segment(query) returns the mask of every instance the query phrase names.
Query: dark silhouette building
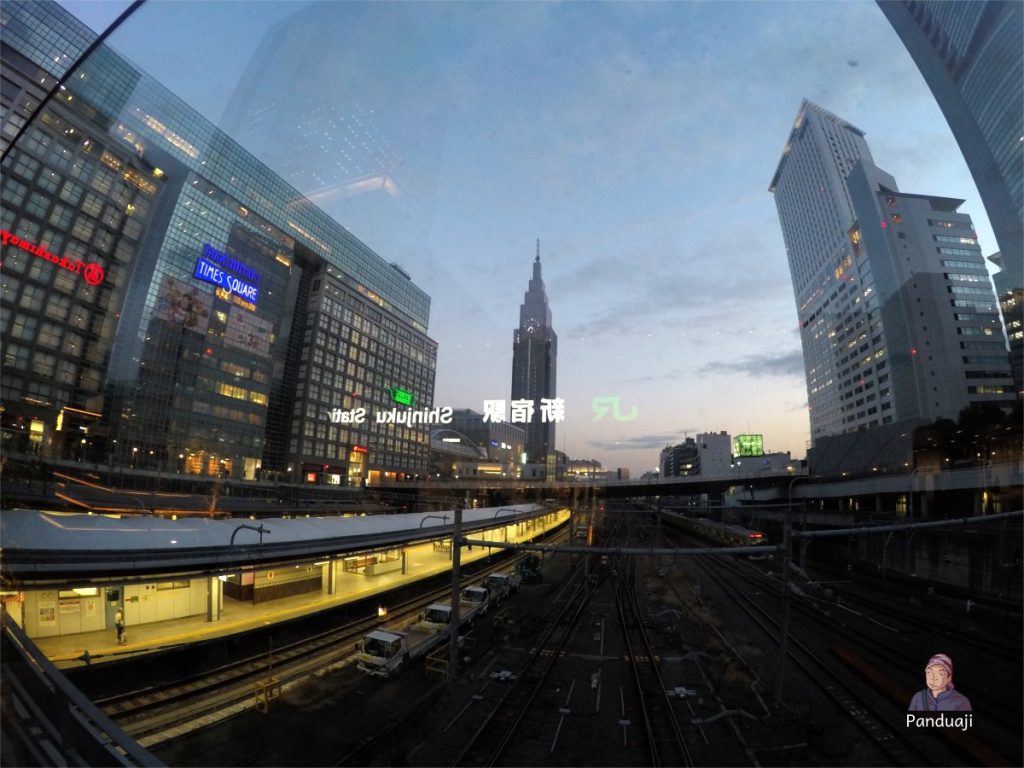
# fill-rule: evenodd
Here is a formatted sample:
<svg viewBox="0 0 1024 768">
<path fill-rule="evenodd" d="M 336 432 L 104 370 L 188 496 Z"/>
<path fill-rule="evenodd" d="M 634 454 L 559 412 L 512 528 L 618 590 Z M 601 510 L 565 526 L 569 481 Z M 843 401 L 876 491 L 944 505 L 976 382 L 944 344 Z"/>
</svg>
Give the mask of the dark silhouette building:
<svg viewBox="0 0 1024 768">
<path fill-rule="evenodd" d="M 548 468 L 548 477 L 554 478 L 555 434 L 555 422 L 545 417 L 542 400 L 556 398 L 557 337 L 552 325 L 552 318 L 541 274 L 540 245 L 538 239 L 536 256 L 533 266 L 533 274 L 521 305 L 519 326 L 514 333 L 512 384 L 511 389 L 512 407 L 516 409 L 516 401 L 530 401 L 529 418 L 524 424 L 526 431 L 526 464 L 544 463 Z"/>
</svg>

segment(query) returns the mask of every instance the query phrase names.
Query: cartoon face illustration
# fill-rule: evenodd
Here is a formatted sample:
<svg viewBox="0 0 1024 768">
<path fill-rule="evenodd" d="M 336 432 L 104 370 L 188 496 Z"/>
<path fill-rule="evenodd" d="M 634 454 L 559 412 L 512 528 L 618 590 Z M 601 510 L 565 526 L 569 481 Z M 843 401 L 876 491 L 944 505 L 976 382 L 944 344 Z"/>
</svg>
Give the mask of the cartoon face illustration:
<svg viewBox="0 0 1024 768">
<path fill-rule="evenodd" d="M 945 691 L 950 680 L 950 676 L 946 668 L 940 664 L 932 664 L 925 669 L 926 687 L 936 696 L 943 691 Z"/>
<path fill-rule="evenodd" d="M 954 689 L 953 676 L 953 660 L 945 653 L 937 653 L 929 658 L 925 666 L 925 688 L 915 693 L 911 700 L 908 711 L 972 711 L 971 702 L 963 693 Z"/>
</svg>

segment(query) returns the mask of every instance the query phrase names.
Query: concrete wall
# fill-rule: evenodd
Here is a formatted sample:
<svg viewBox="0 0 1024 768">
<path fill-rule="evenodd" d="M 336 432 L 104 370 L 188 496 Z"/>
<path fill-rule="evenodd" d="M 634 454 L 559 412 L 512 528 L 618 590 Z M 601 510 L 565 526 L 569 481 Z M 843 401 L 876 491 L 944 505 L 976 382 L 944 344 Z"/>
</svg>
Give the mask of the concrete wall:
<svg viewBox="0 0 1024 768">
<path fill-rule="evenodd" d="M 27 634 L 32 637 L 44 637 L 100 630 L 105 628 L 105 615 L 102 591 L 95 596 L 85 597 L 59 597 L 60 592 L 55 589 L 27 592 L 25 601 L 24 626 Z"/>
<path fill-rule="evenodd" d="M 1019 523 L 1002 530 L 1000 525 L 994 523 L 988 531 L 980 527 L 974 530 L 952 529 L 947 533 L 940 530 L 915 532 L 908 542 L 907 532 L 898 532 L 889 537 L 884 535 L 855 537 L 853 545 L 853 560 L 868 564 L 875 569 L 898 573 L 928 583 L 935 582 L 961 588 L 971 595 L 995 597 L 1004 600 L 1020 600 L 1022 591 L 1020 530 Z"/>
<path fill-rule="evenodd" d="M 27 591 L 24 608 L 24 628 L 29 637 L 46 637 L 80 633 L 114 628 L 107 626 L 103 592 L 101 587 L 99 595 L 84 597 L 60 597 L 58 590 Z M 124 588 L 124 610 L 126 626 L 205 614 L 207 610 L 207 591 L 204 579 L 191 579 L 184 588 L 158 589 L 156 583 L 128 585 Z"/>
</svg>

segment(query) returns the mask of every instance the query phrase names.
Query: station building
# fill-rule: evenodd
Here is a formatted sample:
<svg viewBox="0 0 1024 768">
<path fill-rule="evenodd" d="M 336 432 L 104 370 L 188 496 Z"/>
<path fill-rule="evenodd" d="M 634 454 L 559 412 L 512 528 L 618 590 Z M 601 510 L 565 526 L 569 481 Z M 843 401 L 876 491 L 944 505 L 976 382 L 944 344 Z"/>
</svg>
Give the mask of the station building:
<svg viewBox="0 0 1024 768">
<path fill-rule="evenodd" d="M 265 519 L 258 521 L 201 518 L 173 519 L 9 509 L 0 520 L 0 530 L 4 543 L 0 592 L 5 610 L 48 655 L 64 646 L 43 641 L 106 631 L 104 642 L 110 644 L 116 611 L 121 610 L 127 627 L 167 633 L 187 626 L 196 637 L 263 623 L 266 616 L 318 611 L 371 595 L 382 595 L 401 586 L 452 571 L 453 512 Z M 459 560 L 465 564 L 500 554 L 504 548 L 483 543 L 521 544 L 545 537 L 568 524 L 570 509 L 524 503 L 507 507 L 466 509 L 462 514 L 461 534 L 479 546 L 462 545 Z M 153 633 L 135 631 L 133 643 Z"/>
<path fill-rule="evenodd" d="M 53 1 L 3 4 L 2 21 L 2 233 L 3 449 L 5 456 L 87 460 L 107 467 L 234 478 L 351 485 L 427 473 L 433 397 L 437 344 L 427 336 L 430 299 L 400 267 L 387 262 L 163 86 L 103 45 L 69 71 L 96 36 Z M 378 419 L 378 414 L 405 413 L 414 402 L 422 419 Z M 66 76 L 52 99 L 44 97 Z"/>
<path fill-rule="evenodd" d="M 526 429 L 508 422 L 485 419 L 482 414 L 470 409 L 454 409 L 449 426 L 437 428 L 432 432 L 433 450 L 433 466 L 437 477 L 491 477 L 519 478 L 525 455 Z"/>
</svg>

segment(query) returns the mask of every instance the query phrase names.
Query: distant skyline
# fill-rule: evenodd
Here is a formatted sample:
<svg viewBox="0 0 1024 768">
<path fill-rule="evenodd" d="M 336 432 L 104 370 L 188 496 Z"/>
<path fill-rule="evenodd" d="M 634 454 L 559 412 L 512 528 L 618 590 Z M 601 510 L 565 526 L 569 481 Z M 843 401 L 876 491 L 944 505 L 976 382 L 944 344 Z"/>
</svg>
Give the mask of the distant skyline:
<svg viewBox="0 0 1024 768">
<path fill-rule="evenodd" d="M 701 432 L 762 433 L 766 450 L 805 456 L 808 435 L 807 400 L 792 287 L 769 183 L 802 100 L 805 96 L 864 130 L 878 164 L 898 178 L 903 192 L 964 198 L 985 256 L 997 249 L 977 192 L 943 117 L 901 42 L 874 2 L 503 3 L 324 3 L 317 9 L 334 23 L 329 38 L 360 64 L 325 81 L 296 84 L 355 109 L 383 103 L 376 128 L 419 182 L 413 189 L 370 189 L 319 204 L 388 262 L 396 262 L 433 298 L 429 335 L 439 342 L 435 404 L 482 411 L 483 401 L 508 397 L 518 307 L 540 237 L 546 289 L 559 342 L 558 395 L 566 401 L 566 420 L 558 426 L 557 447 L 577 459 L 598 458 L 606 468 L 627 467 L 636 475 L 657 467 L 660 448 Z M 216 124 L 227 125 L 226 109 L 266 26 L 306 7 L 306 3 L 260 2 L 257 15 L 243 2 L 182 3 L 150 0 L 109 42 Z M 127 2 L 65 2 L 61 4 L 98 31 L 118 15 Z M 630 421 L 597 416 L 592 401 L 616 396 Z M 426 70 L 438 82 L 408 93 L 403 73 Z M 301 58 L 317 48 L 298 46 L 290 54 Z M 415 124 L 423 113 L 445 118 Z"/>
</svg>

